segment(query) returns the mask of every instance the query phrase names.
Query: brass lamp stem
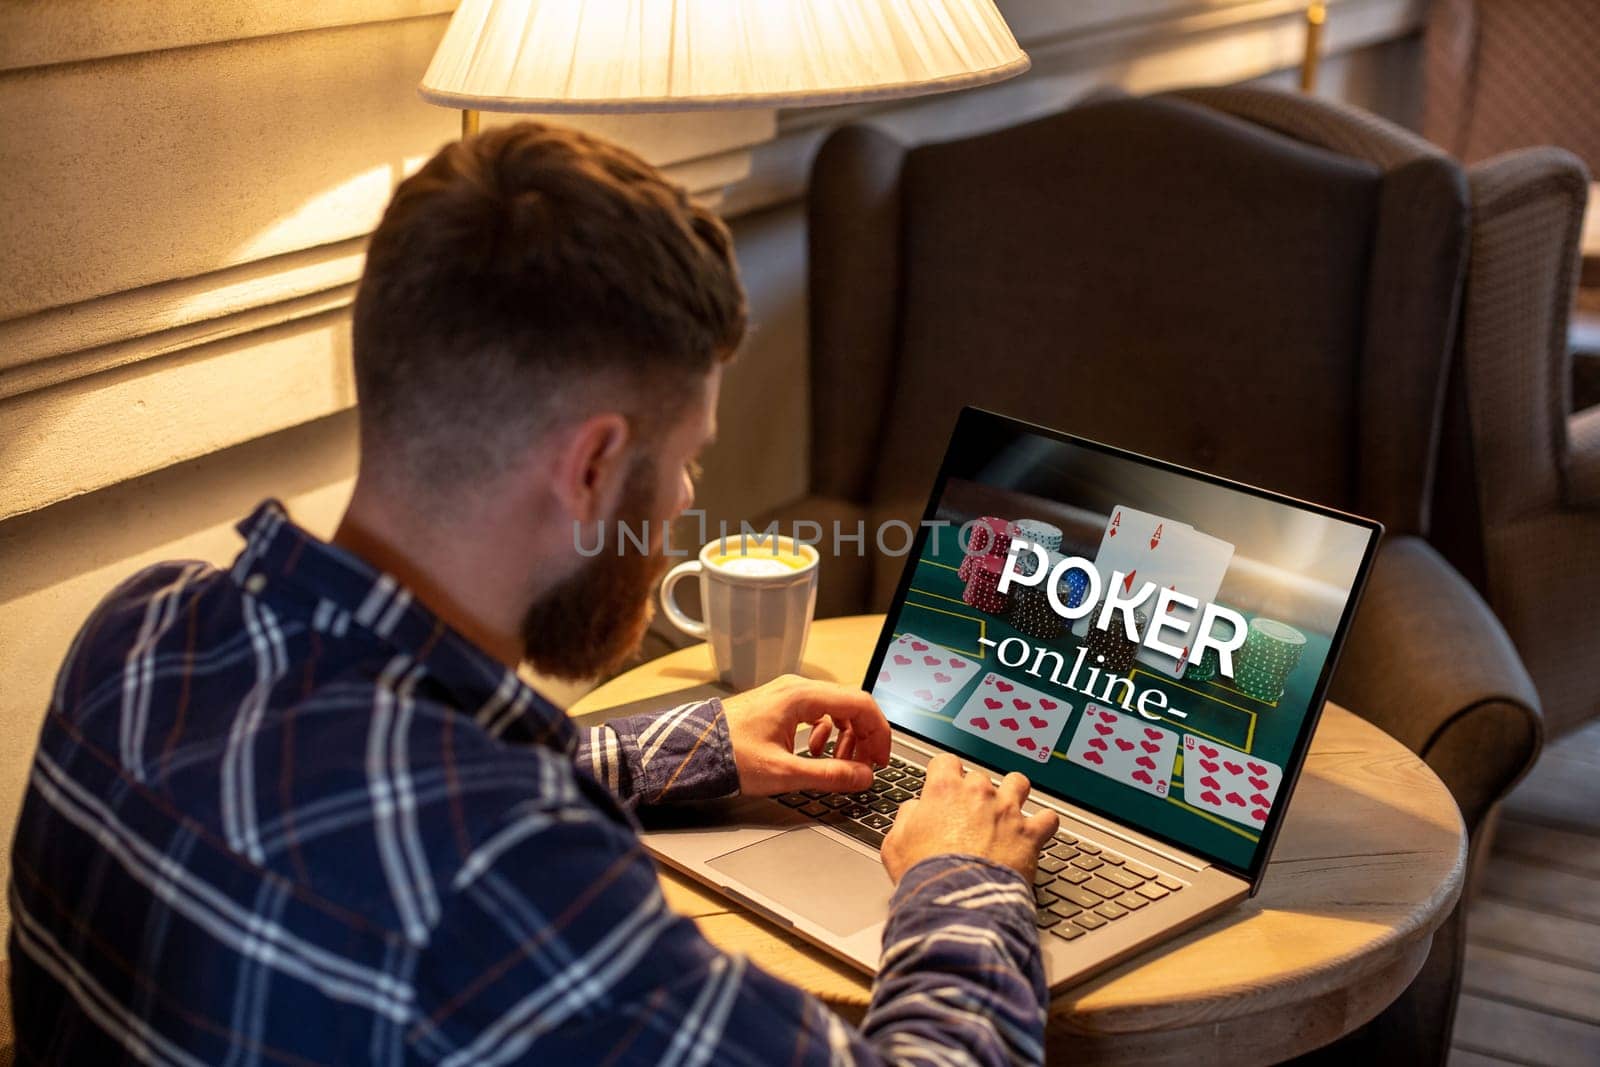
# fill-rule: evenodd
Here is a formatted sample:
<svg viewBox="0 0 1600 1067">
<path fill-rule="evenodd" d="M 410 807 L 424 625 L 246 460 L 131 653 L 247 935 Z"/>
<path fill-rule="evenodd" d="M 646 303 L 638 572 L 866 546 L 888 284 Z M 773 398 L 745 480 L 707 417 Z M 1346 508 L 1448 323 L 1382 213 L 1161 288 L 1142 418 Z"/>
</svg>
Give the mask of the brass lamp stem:
<svg viewBox="0 0 1600 1067">
<path fill-rule="evenodd" d="M 1320 59 L 1321 38 L 1326 17 L 1326 4 L 1322 2 L 1313 2 L 1308 5 L 1305 15 L 1306 26 L 1305 47 L 1301 68 L 1300 87 L 1303 92 L 1311 92 L 1315 89 Z"/>
<path fill-rule="evenodd" d="M 463 109 L 461 113 L 461 138 L 465 139 L 478 133 L 480 124 L 480 112 L 473 109 Z"/>
</svg>

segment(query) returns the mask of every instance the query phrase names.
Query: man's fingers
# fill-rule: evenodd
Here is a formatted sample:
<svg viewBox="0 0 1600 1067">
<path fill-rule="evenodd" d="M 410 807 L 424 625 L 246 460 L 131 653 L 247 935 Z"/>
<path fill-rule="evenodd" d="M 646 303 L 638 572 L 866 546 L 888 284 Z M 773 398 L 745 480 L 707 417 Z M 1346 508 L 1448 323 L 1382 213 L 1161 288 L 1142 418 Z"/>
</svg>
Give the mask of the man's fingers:
<svg viewBox="0 0 1600 1067">
<path fill-rule="evenodd" d="M 959 759 L 950 753 L 938 753 L 928 761 L 926 772 L 927 781 L 931 784 L 937 781 L 946 780 L 959 781 L 963 773 L 961 764 Z"/>
<path fill-rule="evenodd" d="M 844 760 L 853 759 L 856 746 L 856 739 L 854 733 L 847 724 L 839 728 L 835 748 L 835 757 Z"/>
<path fill-rule="evenodd" d="M 1027 777 L 1019 772 L 1011 772 L 1003 778 L 998 788 L 999 797 L 1010 805 L 1020 807 L 1030 793 L 1031 785 Z"/>
<path fill-rule="evenodd" d="M 1051 839 L 1059 828 L 1060 818 L 1057 813 L 1049 809 L 1041 808 L 1031 814 L 1027 814 L 1023 825 L 1034 835 L 1034 839 L 1041 848 L 1045 842 Z"/>
<path fill-rule="evenodd" d="M 892 744 L 891 729 L 881 709 L 868 693 L 857 691 L 845 691 L 837 706 L 830 707 L 829 714 L 836 722 L 848 723 L 857 740 L 858 753 L 865 760 L 877 766 L 887 765 Z"/>
<path fill-rule="evenodd" d="M 868 693 L 828 683 L 814 682 L 796 697 L 796 712 L 803 721 L 814 722 L 825 716 L 842 729 L 847 728 L 854 736 L 859 755 L 864 760 L 879 765 L 887 764 L 891 744 L 890 727 L 882 711 Z"/>
<path fill-rule="evenodd" d="M 807 759 L 793 756 L 792 761 L 786 761 L 787 791 L 809 789 L 836 792 L 854 792 L 870 789 L 873 779 L 873 770 L 869 765 L 839 758 Z"/>
<path fill-rule="evenodd" d="M 832 721 L 824 717 L 812 725 L 808 739 L 808 749 L 812 756 L 817 757 L 822 756 L 829 737 L 832 732 Z"/>
</svg>

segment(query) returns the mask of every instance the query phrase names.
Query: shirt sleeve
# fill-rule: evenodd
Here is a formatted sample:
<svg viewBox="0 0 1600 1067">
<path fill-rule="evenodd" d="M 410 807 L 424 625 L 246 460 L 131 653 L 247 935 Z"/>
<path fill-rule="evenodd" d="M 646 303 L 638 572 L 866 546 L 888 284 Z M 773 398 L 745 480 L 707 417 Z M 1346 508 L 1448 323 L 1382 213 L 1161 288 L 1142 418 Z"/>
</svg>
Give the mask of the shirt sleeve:
<svg viewBox="0 0 1600 1067">
<path fill-rule="evenodd" d="M 685 703 L 662 713 L 623 717 L 580 731 L 575 761 L 630 810 L 641 805 L 715 799 L 738 794 L 738 778 L 729 731 L 720 698 Z"/>
<path fill-rule="evenodd" d="M 468 858 L 415 970 L 415 1022 L 407 1033 L 410 1062 L 446 1065 L 561 1063 L 788 1064 L 1009 1064 L 1042 1062 L 1045 990 L 1030 892 L 1017 873 L 971 857 L 937 857 L 912 867 L 893 896 L 880 976 L 862 1029 L 852 1028 L 813 997 L 768 975 L 743 957 L 723 953 L 703 938 L 695 924 L 666 907 L 653 864 L 619 818 L 580 796 L 571 804 L 517 808 Z"/>
</svg>

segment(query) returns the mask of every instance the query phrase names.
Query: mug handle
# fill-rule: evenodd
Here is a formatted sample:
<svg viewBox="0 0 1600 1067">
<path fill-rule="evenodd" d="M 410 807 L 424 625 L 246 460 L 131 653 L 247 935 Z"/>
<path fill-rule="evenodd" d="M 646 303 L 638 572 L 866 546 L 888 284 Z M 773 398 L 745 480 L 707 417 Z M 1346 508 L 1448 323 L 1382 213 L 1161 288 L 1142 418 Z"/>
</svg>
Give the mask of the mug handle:
<svg viewBox="0 0 1600 1067">
<path fill-rule="evenodd" d="M 659 593 L 660 603 L 664 614 L 669 621 L 686 634 L 692 637 L 704 640 L 709 633 L 705 622 L 695 620 L 686 615 L 677 605 L 673 596 L 673 590 L 678 581 L 690 575 L 698 575 L 703 567 L 699 560 L 690 560 L 679 564 L 672 568 L 662 580 Z"/>
</svg>

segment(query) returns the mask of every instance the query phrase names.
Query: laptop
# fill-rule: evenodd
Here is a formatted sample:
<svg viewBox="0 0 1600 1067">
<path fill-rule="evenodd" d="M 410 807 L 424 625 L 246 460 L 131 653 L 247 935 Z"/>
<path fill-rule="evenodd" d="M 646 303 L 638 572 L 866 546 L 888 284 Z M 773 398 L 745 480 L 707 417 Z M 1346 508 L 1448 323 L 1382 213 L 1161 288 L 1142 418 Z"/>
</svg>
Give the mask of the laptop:
<svg viewBox="0 0 1600 1067">
<path fill-rule="evenodd" d="M 1040 856 L 1035 880 L 1036 916 L 1048 984 L 1058 990 L 1175 936 L 1258 891 L 1383 527 L 1373 521 L 970 407 L 960 415 L 863 682 L 893 726 L 892 758 L 868 790 L 853 794 L 797 793 L 646 812 L 643 843 L 660 860 L 870 975 L 876 971 L 892 887 L 877 852 L 898 805 L 918 794 L 929 758 L 944 751 L 995 777 L 1021 770 L 1034 785 L 1028 809 L 1051 808 L 1061 828 Z M 710 686 L 677 694 L 684 701 L 719 692 Z"/>
</svg>

